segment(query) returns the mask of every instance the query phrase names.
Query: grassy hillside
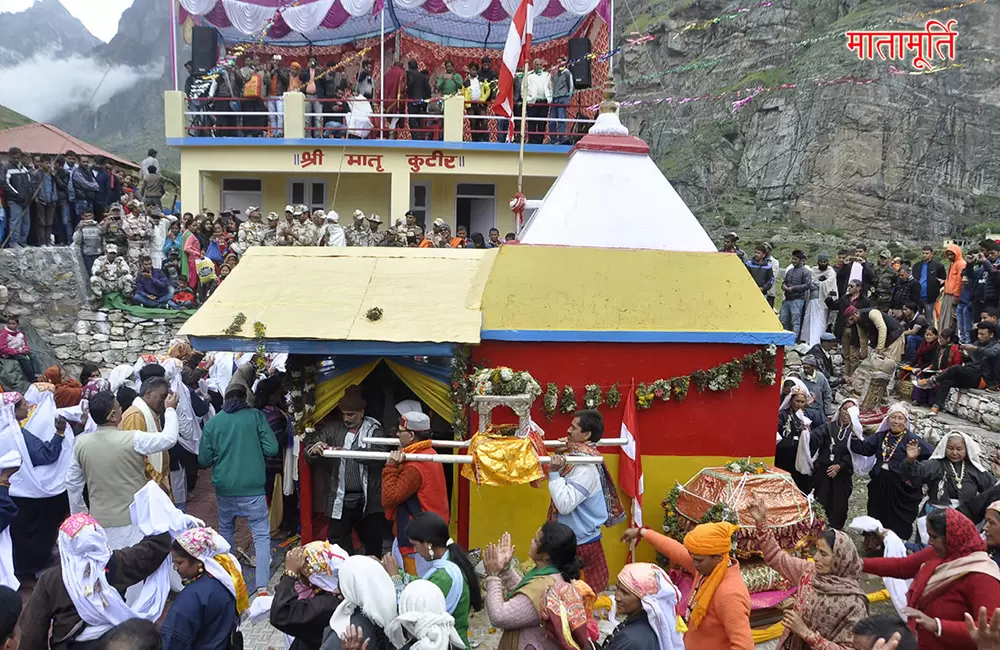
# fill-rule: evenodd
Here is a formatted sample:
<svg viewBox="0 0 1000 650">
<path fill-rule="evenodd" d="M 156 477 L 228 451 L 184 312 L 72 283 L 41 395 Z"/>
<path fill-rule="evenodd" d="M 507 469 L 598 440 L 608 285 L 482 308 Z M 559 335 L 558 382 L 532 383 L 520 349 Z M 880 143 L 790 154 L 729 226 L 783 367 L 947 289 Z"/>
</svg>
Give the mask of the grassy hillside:
<svg viewBox="0 0 1000 650">
<path fill-rule="evenodd" d="M 21 126 L 32 123 L 33 120 L 10 109 L 4 106 L 0 105 L 0 130 Z"/>
</svg>

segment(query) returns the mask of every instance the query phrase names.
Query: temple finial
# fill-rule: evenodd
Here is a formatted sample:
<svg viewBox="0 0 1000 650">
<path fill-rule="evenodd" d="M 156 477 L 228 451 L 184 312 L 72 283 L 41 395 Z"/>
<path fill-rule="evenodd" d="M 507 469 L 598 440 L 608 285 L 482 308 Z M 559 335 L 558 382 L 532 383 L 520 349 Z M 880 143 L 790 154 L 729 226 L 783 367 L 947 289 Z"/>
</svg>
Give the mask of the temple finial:
<svg viewBox="0 0 1000 650">
<path fill-rule="evenodd" d="M 606 80 L 603 92 L 603 100 L 600 105 L 600 113 L 617 113 L 620 105 L 615 99 L 616 95 L 614 80 L 613 75 L 609 74 Z"/>
</svg>

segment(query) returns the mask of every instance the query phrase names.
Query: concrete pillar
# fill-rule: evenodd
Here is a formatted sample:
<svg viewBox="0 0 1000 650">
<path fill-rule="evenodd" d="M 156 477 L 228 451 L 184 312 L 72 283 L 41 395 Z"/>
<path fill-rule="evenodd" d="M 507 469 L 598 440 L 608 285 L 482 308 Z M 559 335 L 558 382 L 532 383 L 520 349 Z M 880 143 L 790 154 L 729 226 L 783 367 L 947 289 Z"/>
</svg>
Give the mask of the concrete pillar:
<svg viewBox="0 0 1000 650">
<path fill-rule="evenodd" d="M 183 92 L 169 90 L 164 92 L 164 117 L 165 137 L 169 139 L 172 138 L 181 138 L 186 136 L 186 122 L 184 112 L 186 104 Z"/>
<path fill-rule="evenodd" d="M 463 140 L 464 126 L 464 95 L 460 93 L 455 95 L 449 96 L 444 99 L 444 116 L 443 140 L 449 142 L 460 142 Z"/>
<path fill-rule="evenodd" d="M 299 92 L 286 92 L 284 95 L 284 138 L 289 139 L 300 139 L 305 137 L 305 119 L 304 115 L 305 111 L 304 95 Z"/>
<path fill-rule="evenodd" d="M 401 169 L 393 170 L 390 178 L 391 182 L 390 187 L 390 218 L 386 224 L 386 228 L 393 224 L 398 219 L 402 219 L 404 215 L 410 208 L 410 173 L 408 167 L 403 166 Z"/>
<path fill-rule="evenodd" d="M 181 152 L 180 181 L 181 191 L 181 208 L 182 212 L 189 212 L 196 214 L 202 209 L 201 194 L 201 171 L 193 164 L 184 161 L 185 155 L 184 148 Z"/>
</svg>

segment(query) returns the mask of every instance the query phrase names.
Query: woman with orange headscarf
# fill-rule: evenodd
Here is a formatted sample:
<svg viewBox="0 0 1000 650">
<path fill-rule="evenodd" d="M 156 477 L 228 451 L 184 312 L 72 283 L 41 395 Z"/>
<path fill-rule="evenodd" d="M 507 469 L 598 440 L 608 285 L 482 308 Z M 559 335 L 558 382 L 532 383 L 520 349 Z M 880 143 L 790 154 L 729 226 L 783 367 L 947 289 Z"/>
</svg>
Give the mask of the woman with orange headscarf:
<svg viewBox="0 0 1000 650">
<path fill-rule="evenodd" d="M 689 627 L 683 641 L 687 650 L 716 650 L 724 647 L 733 650 L 752 650 L 754 646 L 750 625 L 750 595 L 740 573 L 739 563 L 731 556 L 732 536 L 740 527 L 727 522 L 700 524 L 685 536 L 683 544 L 645 527 L 628 529 L 623 536 L 623 541 L 636 541 L 644 539 L 673 563 L 692 574 L 695 580 L 693 590 L 685 609 L 684 619 Z"/>
<path fill-rule="evenodd" d="M 69 376 L 56 364 L 47 369 L 39 378 L 39 383 L 52 384 L 57 408 L 73 407 L 79 404 L 82 396 L 83 387 L 77 379 Z"/>
</svg>

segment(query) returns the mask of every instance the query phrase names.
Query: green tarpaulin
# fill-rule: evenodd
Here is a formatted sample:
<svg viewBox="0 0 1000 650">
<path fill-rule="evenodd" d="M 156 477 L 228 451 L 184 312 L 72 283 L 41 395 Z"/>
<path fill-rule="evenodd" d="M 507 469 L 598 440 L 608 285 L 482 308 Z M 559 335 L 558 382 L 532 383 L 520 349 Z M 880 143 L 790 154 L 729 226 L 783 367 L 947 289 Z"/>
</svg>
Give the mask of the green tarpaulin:
<svg viewBox="0 0 1000 650">
<path fill-rule="evenodd" d="M 118 292 L 104 295 L 102 306 L 105 308 L 121 310 L 140 318 L 187 318 L 196 313 L 197 310 L 193 309 L 176 310 L 145 307 L 131 303 Z"/>
</svg>

